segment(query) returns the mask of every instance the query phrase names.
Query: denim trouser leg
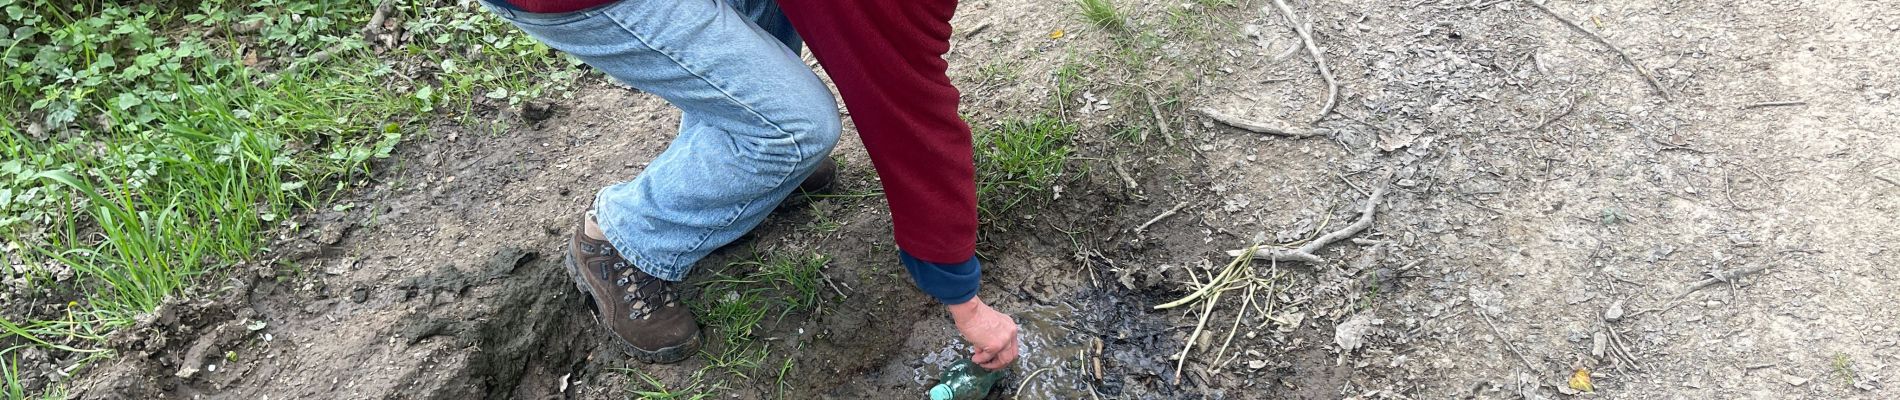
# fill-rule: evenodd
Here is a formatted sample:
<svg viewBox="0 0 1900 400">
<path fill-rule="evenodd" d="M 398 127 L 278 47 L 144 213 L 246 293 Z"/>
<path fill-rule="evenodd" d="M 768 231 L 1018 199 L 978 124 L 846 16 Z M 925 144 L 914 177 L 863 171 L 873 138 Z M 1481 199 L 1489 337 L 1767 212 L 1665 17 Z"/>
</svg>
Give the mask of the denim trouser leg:
<svg viewBox="0 0 1900 400">
<path fill-rule="evenodd" d="M 840 121 L 831 93 L 795 53 L 799 39 L 770 0 L 627 0 L 588 10 L 561 14 L 534 14 L 502 9 L 496 11 L 537 39 L 643 91 L 660 96 L 684 111 L 678 137 L 633 180 L 605 188 L 596 196 L 596 220 L 618 251 L 648 274 L 667 280 L 682 281 L 696 261 L 754 228 L 827 156 L 839 137 Z"/>
</svg>

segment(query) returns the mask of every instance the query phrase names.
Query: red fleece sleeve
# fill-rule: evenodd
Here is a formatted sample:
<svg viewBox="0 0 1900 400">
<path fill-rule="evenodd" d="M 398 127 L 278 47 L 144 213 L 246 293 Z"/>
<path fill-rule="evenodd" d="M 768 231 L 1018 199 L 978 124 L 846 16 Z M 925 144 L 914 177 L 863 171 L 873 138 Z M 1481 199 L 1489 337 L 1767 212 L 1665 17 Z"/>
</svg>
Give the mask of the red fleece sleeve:
<svg viewBox="0 0 1900 400">
<path fill-rule="evenodd" d="M 897 245 L 915 258 L 935 263 L 963 263 L 973 255 L 977 224 L 974 166 L 970 128 L 958 115 L 959 94 L 946 75 L 948 64 L 942 57 L 948 50 L 956 1 L 938 0 L 780 0 L 780 7 L 837 86 L 882 181 L 890 207 Z"/>
</svg>

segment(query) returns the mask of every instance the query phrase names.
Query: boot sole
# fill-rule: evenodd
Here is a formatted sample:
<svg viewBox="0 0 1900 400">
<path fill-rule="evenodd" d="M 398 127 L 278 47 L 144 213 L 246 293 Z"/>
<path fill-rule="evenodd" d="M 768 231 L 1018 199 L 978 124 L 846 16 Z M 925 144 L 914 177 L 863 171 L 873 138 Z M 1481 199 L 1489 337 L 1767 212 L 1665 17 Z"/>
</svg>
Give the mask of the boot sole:
<svg viewBox="0 0 1900 400">
<path fill-rule="evenodd" d="M 580 273 L 571 253 L 564 255 L 563 264 L 570 277 L 575 283 L 577 289 L 583 294 L 597 325 L 609 331 L 611 337 L 621 344 L 626 354 L 636 360 L 647 363 L 656 363 L 665 364 L 679 362 L 689 357 L 696 352 L 701 345 L 700 333 L 695 331 L 693 336 L 685 343 L 655 350 L 647 350 L 636 347 L 617 334 L 613 334 L 610 327 L 603 318 L 598 307 L 595 296 Z"/>
</svg>

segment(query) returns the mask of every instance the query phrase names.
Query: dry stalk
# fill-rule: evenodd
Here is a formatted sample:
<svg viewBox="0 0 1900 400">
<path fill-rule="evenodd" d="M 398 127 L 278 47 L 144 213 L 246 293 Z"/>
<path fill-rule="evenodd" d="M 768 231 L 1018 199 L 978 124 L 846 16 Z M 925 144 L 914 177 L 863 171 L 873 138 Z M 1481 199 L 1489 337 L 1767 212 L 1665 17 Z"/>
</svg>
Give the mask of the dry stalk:
<svg viewBox="0 0 1900 400">
<path fill-rule="evenodd" d="M 1254 273 L 1253 257 L 1237 256 L 1219 272 L 1211 275 L 1212 280 L 1205 283 L 1200 282 L 1197 275 L 1192 278 L 1197 289 L 1181 299 L 1155 307 L 1155 309 L 1165 309 L 1198 302 L 1202 305 L 1200 317 L 1180 353 L 1176 355 L 1177 363 L 1174 381 L 1178 383 L 1194 346 L 1204 332 L 1208 332 L 1207 325 L 1215 308 L 1225 291 L 1244 290 L 1243 301 L 1229 331 L 1215 354 L 1213 361 L 1204 368 L 1203 373 L 1210 374 L 1233 360 L 1224 359 L 1249 310 L 1253 309 L 1270 317 L 1273 305 L 1261 310 L 1253 300 L 1260 291 L 1266 291 L 1271 301 L 1275 283 L 1282 275 L 1277 272 L 1277 264 L 1274 271 L 1263 278 Z M 1257 238 L 1251 249 L 1259 247 L 1258 241 L 1264 238 Z M 1239 358 L 1238 352 L 1231 358 Z"/>
<path fill-rule="evenodd" d="M 1182 371 L 1195 342 L 1204 330 L 1209 317 L 1213 313 L 1213 308 L 1220 296 L 1221 291 L 1216 291 L 1204 302 L 1205 306 L 1195 328 L 1188 337 L 1181 353 L 1177 354 L 1177 366 L 1173 381 L 1178 384 L 1180 382 Z"/>
</svg>

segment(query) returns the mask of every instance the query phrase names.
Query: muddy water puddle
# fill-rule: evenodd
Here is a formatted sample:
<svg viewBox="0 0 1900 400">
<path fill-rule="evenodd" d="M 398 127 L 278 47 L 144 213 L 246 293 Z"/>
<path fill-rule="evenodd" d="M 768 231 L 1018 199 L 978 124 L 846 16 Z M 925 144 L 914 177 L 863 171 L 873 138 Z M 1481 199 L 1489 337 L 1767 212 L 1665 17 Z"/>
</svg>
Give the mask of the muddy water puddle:
<svg viewBox="0 0 1900 400">
<path fill-rule="evenodd" d="M 1096 354 L 1092 340 L 1063 327 L 1058 321 L 1073 321 L 1077 312 L 1074 308 L 1064 305 L 1039 306 L 1013 314 L 1019 326 L 1020 356 L 1007 377 L 998 382 L 990 398 L 1049 399 L 1083 399 L 1092 398 L 1093 367 L 1099 363 L 1092 361 Z M 922 366 L 913 369 L 915 382 L 921 387 L 927 387 L 937 381 L 942 369 L 970 354 L 969 348 L 961 339 L 954 339 L 937 350 L 924 356 Z M 924 395 L 920 388 L 918 396 Z"/>
</svg>

